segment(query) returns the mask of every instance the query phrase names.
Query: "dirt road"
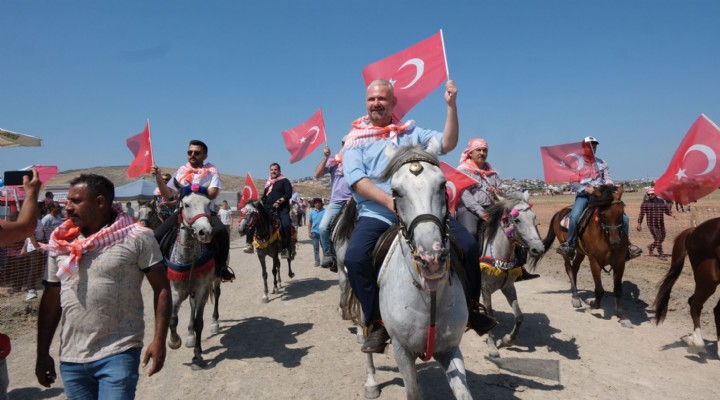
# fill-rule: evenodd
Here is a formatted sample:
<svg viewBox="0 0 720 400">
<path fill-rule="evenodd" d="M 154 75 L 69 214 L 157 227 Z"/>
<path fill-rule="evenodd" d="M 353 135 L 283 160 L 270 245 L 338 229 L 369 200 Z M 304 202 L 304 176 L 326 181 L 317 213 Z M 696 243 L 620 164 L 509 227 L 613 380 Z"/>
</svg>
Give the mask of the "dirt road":
<svg viewBox="0 0 720 400">
<path fill-rule="evenodd" d="M 631 329 L 621 327 L 613 312 L 613 296 L 607 295 L 600 310 L 574 309 L 570 304 L 569 283 L 553 250 L 540 265 L 541 278 L 516 285 L 526 321 L 514 347 L 501 349 L 501 357 L 506 363 L 526 369 L 531 367 L 549 377 L 559 373 L 559 380 L 520 375 L 501 368 L 485 359 L 487 345 L 472 332 L 466 333 L 461 346 L 465 359 L 470 389 L 475 399 L 716 399 L 720 366 L 711 310 L 718 300 L 717 294 L 707 303 L 703 317 L 705 338 L 710 351 L 707 356 L 690 355 L 680 337 L 690 332 L 691 325 L 685 301 L 693 285 L 688 266 L 678 282 L 666 323 L 658 327 L 653 324 L 646 310 L 654 299 L 656 284 L 668 266 L 646 256 L 630 263 L 625 279 L 625 302 L 628 315 L 635 327 Z M 220 333 L 204 338 L 205 357 L 211 364 L 205 371 L 190 370 L 191 349 L 169 350 L 165 369 L 153 377 L 141 376 L 137 392 L 138 399 L 363 399 L 364 360 L 349 323 L 340 319 L 337 312 L 338 290 L 335 273 L 313 266 L 312 249 L 306 229 L 301 227 L 299 256 L 294 263 L 295 279 L 289 279 L 283 264 L 283 294 L 272 296 L 268 304 L 261 303 L 262 287 L 259 263 L 256 256 L 242 253 L 243 240 L 237 239 L 231 243 L 231 262 L 239 280 L 222 286 Z M 60 381 L 51 389 L 41 388 L 34 379 L 35 331 L 30 329 L 13 336 L 13 354 L 8 358 L 11 399 L 62 399 L 64 395 Z M 387 353 L 376 357 L 382 399 L 400 399 L 405 395 L 390 347 Z M 444 399 L 452 397 L 443 373 L 435 362 L 419 363 L 419 378 L 425 399 Z M 496 328 L 498 338 L 507 331 L 512 321 L 511 310 L 500 294 L 495 294 L 494 303 L 501 325 Z M 584 265 L 580 274 L 583 300 L 593 297 L 589 269 Z M 181 309 L 180 326 L 187 326 L 188 306 Z M 145 286 L 146 310 L 151 310 L 150 289 Z M 603 275 L 606 289 L 611 288 L 610 275 Z M 146 343 L 153 324 L 147 323 Z M 57 352 L 57 337 L 52 348 Z"/>
</svg>

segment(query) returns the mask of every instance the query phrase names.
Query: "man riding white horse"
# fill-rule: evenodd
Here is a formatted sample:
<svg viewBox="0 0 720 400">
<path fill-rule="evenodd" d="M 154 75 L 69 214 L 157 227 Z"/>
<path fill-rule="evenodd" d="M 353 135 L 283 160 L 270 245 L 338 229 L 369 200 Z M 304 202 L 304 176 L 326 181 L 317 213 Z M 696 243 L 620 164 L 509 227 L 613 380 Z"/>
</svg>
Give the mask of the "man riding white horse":
<svg viewBox="0 0 720 400">
<path fill-rule="evenodd" d="M 385 152 L 387 146 L 420 145 L 427 146 L 433 139 L 441 143 L 441 154 L 450 151 L 456 147 L 459 128 L 455 98 L 458 91 L 451 80 L 446 83 L 445 99 L 447 104 L 447 115 L 444 132 L 439 132 L 416 127 L 412 121 L 399 121 L 393 117 L 393 110 L 397 102 L 392 84 L 385 80 L 375 80 L 368 86 L 366 96 L 367 115 L 353 121 L 353 128 L 348 135 L 342 156 L 345 178 L 357 203 L 359 217 L 349 241 L 345 258 L 349 280 L 362 308 L 367 337 L 360 351 L 367 353 L 382 353 L 390 337 L 382 323 L 379 307 L 378 290 L 375 272 L 371 263 L 371 254 L 377 240 L 396 220 L 393 201 L 390 191 L 390 182 L 381 182 L 380 178 L 388 162 Z M 462 246 L 464 255 L 463 266 L 467 271 L 478 270 L 478 251 L 475 240 L 457 221 L 451 220 L 450 225 L 452 233 Z M 480 334 L 484 334 L 497 324 L 495 320 L 478 313 L 471 313 L 469 325 Z"/>
<path fill-rule="evenodd" d="M 595 155 L 599 142 L 594 136 L 586 136 L 583 141 L 583 166 L 577 173 L 578 179 L 570 183 L 576 194 L 576 198 L 569 216 L 568 236 L 568 240 L 560 245 L 556 250 L 559 254 L 567 256 L 570 260 L 574 259 L 578 236 L 578 223 L 583 213 L 587 207 L 591 196 L 599 185 L 612 185 L 613 183 L 610 177 L 608 167 L 606 162 Z M 627 255 L 628 260 L 635 258 L 642 254 L 642 250 L 637 246 L 629 244 Z M 629 218 L 625 213 L 623 216 L 623 230 L 629 242 Z"/>
<path fill-rule="evenodd" d="M 221 189 L 221 182 L 219 173 L 216 167 L 209 163 L 204 163 L 208 156 L 208 146 L 200 140 L 191 140 L 187 152 L 188 163 L 178 169 L 172 181 L 175 187 L 181 187 L 197 185 L 207 187 L 207 197 L 213 201 L 218 195 Z M 224 281 L 233 281 L 236 277 L 227 264 L 229 252 L 229 235 L 224 225 L 215 214 L 210 219 L 213 230 L 213 241 L 215 248 L 215 256 L 216 270 Z M 162 174 L 157 165 L 152 165 L 151 172 L 156 178 L 157 185 L 163 197 L 168 199 L 175 195 L 162 178 Z M 166 219 L 161 226 L 156 229 L 155 235 L 159 243 L 167 232 L 177 227 L 178 219 L 175 215 Z"/>
<path fill-rule="evenodd" d="M 470 140 L 467 147 L 463 152 L 460 158 L 460 164 L 457 169 L 475 180 L 476 184 L 465 189 L 461 193 L 457 211 L 457 220 L 476 238 L 482 255 L 484 223 L 487 218 L 486 208 L 492 205 L 497 199 L 501 182 L 499 175 L 490 165 L 487 161 L 489 151 L 488 144 L 484 139 L 476 138 Z M 522 276 L 515 281 L 528 280 L 539 277 L 539 275 L 530 273 L 522 266 Z M 526 257 L 525 251 L 519 246 L 516 251 L 516 256 L 520 261 L 520 265 L 524 264 Z"/>
</svg>

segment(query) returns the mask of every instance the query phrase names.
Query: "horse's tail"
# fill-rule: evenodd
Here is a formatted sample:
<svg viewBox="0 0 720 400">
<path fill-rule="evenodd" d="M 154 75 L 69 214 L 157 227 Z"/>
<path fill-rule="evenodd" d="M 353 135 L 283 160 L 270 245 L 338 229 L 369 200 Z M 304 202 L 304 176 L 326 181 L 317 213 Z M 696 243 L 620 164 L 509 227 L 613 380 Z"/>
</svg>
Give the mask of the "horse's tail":
<svg viewBox="0 0 720 400">
<path fill-rule="evenodd" d="M 672 253 L 671 267 L 661 282 L 654 304 L 655 312 L 655 320 L 656 324 L 660 324 L 666 318 L 671 290 L 682 271 L 684 265 L 684 261 L 687 254 L 686 243 L 689 236 L 695 229 L 691 227 L 686 229 L 677 236 L 674 243 Z"/>
<path fill-rule="evenodd" d="M 361 318 L 360 304 L 352 289 L 351 285 L 347 282 L 341 295 L 341 299 L 340 306 L 343 320 L 350 320 L 357 325 L 363 326 L 363 322 Z"/>
<path fill-rule="evenodd" d="M 357 209 L 355 200 L 351 197 L 345 206 L 341 216 L 337 224 L 336 231 L 333 237 L 333 242 L 336 247 L 347 241 L 352 233 L 357 217 Z"/>
<path fill-rule="evenodd" d="M 546 252 L 550 249 L 556 237 L 554 227 L 557 220 L 558 225 L 561 212 L 559 211 L 554 214 L 549 224 L 548 232 L 547 233 L 545 239 L 543 239 L 543 245 Z"/>
</svg>

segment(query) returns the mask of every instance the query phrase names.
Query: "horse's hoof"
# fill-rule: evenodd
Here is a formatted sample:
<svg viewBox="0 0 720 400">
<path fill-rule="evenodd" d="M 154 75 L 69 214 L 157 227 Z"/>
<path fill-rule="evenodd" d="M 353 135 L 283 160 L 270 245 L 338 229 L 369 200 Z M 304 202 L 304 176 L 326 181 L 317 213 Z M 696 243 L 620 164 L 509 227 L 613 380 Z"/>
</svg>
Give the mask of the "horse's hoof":
<svg viewBox="0 0 720 400">
<path fill-rule="evenodd" d="M 621 319 L 620 322 L 621 326 L 625 328 L 629 328 L 633 330 L 634 326 L 630 321 L 630 320 L 626 318 L 627 319 Z"/>
<path fill-rule="evenodd" d="M 503 346 L 512 346 L 514 343 L 514 341 L 512 337 L 508 334 L 506 334 L 501 341 Z"/>
<path fill-rule="evenodd" d="M 181 347 L 182 342 L 180 338 L 179 337 L 175 338 L 174 338 L 171 336 L 168 340 L 168 347 L 171 349 L 175 350 Z"/>
<path fill-rule="evenodd" d="M 274 288 L 272 292 L 272 294 L 279 294 L 280 292 L 278 288 Z"/>
<path fill-rule="evenodd" d="M 213 322 L 212 324 L 211 322 L 210 330 L 211 334 L 215 334 L 219 333 L 219 323 L 215 322 Z"/>
<path fill-rule="evenodd" d="M 264 295 L 262 298 L 262 302 L 264 303 L 268 303 L 269 301 L 269 299 L 267 295 Z"/>
<path fill-rule="evenodd" d="M 291 272 L 288 274 L 289 278 L 294 278 L 295 274 Z"/>
<path fill-rule="evenodd" d="M 491 349 L 489 352 L 488 356 L 495 359 L 499 359 L 500 357 L 500 355 L 499 350 L 495 349 Z"/>
<path fill-rule="evenodd" d="M 185 342 L 185 347 L 190 348 L 194 348 L 195 346 L 195 337 L 193 336 L 188 338 L 187 338 Z"/>
<path fill-rule="evenodd" d="M 365 387 L 365 398 L 368 399 L 375 399 L 379 397 L 380 395 L 380 390 L 378 386 L 371 386 L 369 387 Z"/>
<path fill-rule="evenodd" d="M 572 300 L 572 304 L 574 308 L 581 308 L 582 306 L 581 300 L 579 298 L 573 297 Z"/>
<path fill-rule="evenodd" d="M 706 354 L 707 350 L 705 347 L 704 341 L 699 342 L 695 340 L 694 334 L 690 334 L 681 338 L 688 346 L 688 352 L 694 354 Z"/>
<path fill-rule="evenodd" d="M 599 307 L 599 302 L 594 299 L 589 302 L 590 307 L 594 309 L 598 309 Z"/>
<path fill-rule="evenodd" d="M 207 364 L 204 360 L 200 359 L 193 359 L 191 365 L 191 369 L 194 371 L 202 370 L 206 368 Z"/>
</svg>

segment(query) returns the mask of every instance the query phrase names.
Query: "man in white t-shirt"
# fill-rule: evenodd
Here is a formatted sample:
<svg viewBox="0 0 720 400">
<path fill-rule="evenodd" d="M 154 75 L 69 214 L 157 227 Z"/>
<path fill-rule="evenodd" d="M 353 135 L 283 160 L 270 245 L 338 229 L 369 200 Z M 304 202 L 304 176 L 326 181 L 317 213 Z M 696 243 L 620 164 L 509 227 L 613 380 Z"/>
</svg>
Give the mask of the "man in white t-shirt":
<svg viewBox="0 0 720 400">
<path fill-rule="evenodd" d="M 230 231 L 232 222 L 232 212 L 227 201 L 223 200 L 221 208 L 218 211 L 218 216 L 223 224 L 226 228 L 229 235 Z"/>
</svg>

